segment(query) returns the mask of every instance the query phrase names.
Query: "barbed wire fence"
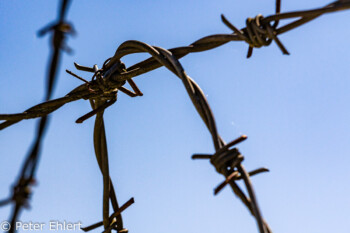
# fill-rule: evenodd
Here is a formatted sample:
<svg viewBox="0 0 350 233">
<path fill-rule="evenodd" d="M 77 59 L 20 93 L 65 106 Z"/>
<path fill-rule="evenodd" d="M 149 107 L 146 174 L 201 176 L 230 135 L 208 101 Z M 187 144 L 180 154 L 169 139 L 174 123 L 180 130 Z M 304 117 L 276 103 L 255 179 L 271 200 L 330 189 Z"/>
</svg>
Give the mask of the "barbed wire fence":
<svg viewBox="0 0 350 233">
<path fill-rule="evenodd" d="M 273 232 L 263 218 L 249 177 L 269 170 L 261 168 L 248 172 L 242 164 L 244 157 L 235 146 L 246 139 L 244 135 L 226 144 L 218 132 L 213 114 L 203 92 L 196 82 L 189 77 L 178 60 L 188 54 L 213 49 L 231 41 L 245 41 L 249 45 L 247 57 L 252 56 L 253 48 L 258 48 L 269 45 L 274 41 L 284 54 L 290 54 L 286 48 L 278 38 L 279 35 L 304 24 L 324 14 L 344 10 L 350 8 L 350 1 L 335 1 L 323 7 L 311 10 L 281 13 L 281 1 L 277 0 L 275 14 L 267 17 L 260 15 L 246 20 L 246 28 L 238 29 L 222 15 L 222 21 L 234 32 L 230 34 L 221 34 L 211 35 L 200 39 L 188 46 L 166 49 L 133 40 L 122 43 L 117 49 L 113 57 L 107 59 L 100 70 L 97 65 L 90 67 L 81 66 L 75 63 L 75 67 L 79 70 L 93 73 L 90 82 L 68 70 L 68 73 L 85 82 L 64 96 L 54 100 L 50 100 L 55 78 L 55 72 L 58 62 L 60 49 L 65 37 L 65 33 L 72 31 L 72 27 L 63 20 L 69 1 L 63 0 L 59 21 L 38 33 L 43 34 L 50 30 L 54 30 L 54 51 L 45 102 L 28 109 L 24 113 L 12 114 L 0 114 L 0 120 L 5 120 L 0 125 L 1 130 L 22 120 L 41 117 L 41 121 L 34 146 L 22 169 L 20 178 L 14 189 L 11 197 L 1 202 L 1 205 L 14 202 L 14 213 L 11 221 L 15 223 L 20 209 L 28 204 L 30 193 L 29 189 L 34 177 L 44 130 L 48 115 L 67 103 L 81 99 L 89 100 L 93 110 L 76 120 L 77 123 L 81 123 L 96 114 L 93 137 L 96 159 L 103 177 L 103 220 L 82 229 L 88 231 L 104 226 L 103 232 L 110 232 L 114 229 L 118 232 L 127 232 L 123 225 L 122 212 L 135 202 L 133 198 L 119 207 L 115 190 L 109 172 L 108 154 L 103 115 L 105 110 L 116 102 L 118 90 L 132 97 L 142 96 L 142 93 L 134 82 L 132 78 L 163 66 L 180 78 L 192 102 L 211 135 L 215 150 L 215 154 L 193 154 L 192 159 L 209 159 L 216 171 L 224 176 L 225 180 L 215 188 L 214 194 L 219 193 L 225 186 L 229 185 L 256 220 L 260 233 L 268 233 Z M 151 57 L 127 68 L 121 60 L 125 56 L 135 53 L 148 53 Z M 297 19 L 283 26 L 277 27 L 282 19 Z M 236 182 L 242 179 L 246 189 L 246 194 Z M 128 82 L 134 91 L 126 89 L 123 85 Z M 110 215 L 110 202 L 114 210 Z"/>
</svg>

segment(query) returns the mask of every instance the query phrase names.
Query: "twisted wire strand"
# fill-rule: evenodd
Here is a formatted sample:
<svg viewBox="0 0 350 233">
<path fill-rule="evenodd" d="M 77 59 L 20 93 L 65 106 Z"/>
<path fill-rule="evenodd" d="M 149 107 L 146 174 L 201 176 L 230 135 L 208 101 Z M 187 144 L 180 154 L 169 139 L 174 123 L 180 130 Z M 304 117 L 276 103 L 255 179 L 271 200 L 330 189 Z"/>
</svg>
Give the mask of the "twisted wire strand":
<svg viewBox="0 0 350 233">
<path fill-rule="evenodd" d="M 98 159 L 101 172 L 103 176 L 103 223 L 105 230 L 111 227 L 111 220 L 109 216 L 109 201 L 111 200 L 114 212 L 118 212 L 119 208 L 116 195 L 114 189 L 112 181 L 109 175 L 108 160 L 107 144 L 106 140 L 105 129 L 103 118 L 103 112 L 99 112 L 96 116 L 95 122 L 94 133 L 94 143 L 96 158 Z M 116 216 L 116 222 L 117 226 L 116 229 L 118 232 L 127 232 L 127 228 L 125 230 L 123 226 L 122 215 L 120 214 Z M 108 229 L 107 232 L 111 232 Z M 96 101 L 95 103 L 97 107 Z"/>
<path fill-rule="evenodd" d="M 112 181 L 109 174 L 108 155 L 107 144 L 105 132 L 105 127 L 103 117 L 104 109 L 96 114 L 95 124 L 94 131 L 94 145 L 96 157 L 103 177 L 103 223 L 105 230 L 111 226 L 109 216 L 109 200 L 111 200 L 114 212 L 117 212 L 119 208 Z M 120 213 L 117 217 L 117 231 L 120 232 L 120 231 L 127 232 L 127 229 L 124 229 L 123 226 L 122 216 Z M 106 103 L 106 101 L 102 101 L 98 99 L 94 100 L 90 100 L 90 103 L 93 110 Z M 105 231 L 110 233 L 110 230 Z M 97 70 L 94 71 L 97 72 Z"/>
<path fill-rule="evenodd" d="M 159 47 L 151 46 L 142 42 L 136 41 L 127 41 L 118 47 L 115 56 L 120 59 L 126 54 L 120 54 L 117 52 L 127 49 L 137 50 L 139 52 L 147 52 L 156 60 L 167 68 L 181 79 L 187 91 L 189 96 L 197 110 L 197 111 L 206 125 L 212 137 L 215 150 L 218 151 L 225 146 L 225 142 L 221 138 L 217 131 L 214 117 L 205 96 L 200 88 L 185 72 L 179 61 L 169 51 Z M 246 200 L 243 201 L 256 219 L 260 233 L 271 232 L 269 227 L 261 215 L 251 182 L 250 183 L 249 175 L 239 161 L 234 165 L 238 170 L 245 183 L 247 189 L 250 197 L 249 200 L 236 184 L 232 186 L 236 193 L 238 193 L 240 198 Z M 226 177 L 230 175 L 227 170 L 217 167 L 217 170 Z M 231 181 L 232 184 L 235 181 Z"/>
<path fill-rule="evenodd" d="M 14 114 L 0 114 L 0 120 L 6 120 L 0 124 L 0 130 L 4 129 L 13 124 L 17 123 L 22 120 L 45 116 L 69 102 L 81 99 L 88 99 L 101 93 L 91 93 L 85 84 L 83 84 L 71 92 L 65 97 L 61 98 L 56 101 L 51 101 L 37 105 L 29 109 L 22 113 Z M 123 81 L 127 80 L 158 68 L 162 66 L 155 58 L 151 57 L 143 61 L 128 67 L 125 72 L 114 72 L 108 74 L 108 70 L 111 70 L 113 66 L 120 62 L 119 58 L 126 55 L 139 52 L 138 50 L 131 48 L 125 48 L 125 49 L 118 51 L 118 56 L 115 55 L 105 61 L 104 68 L 107 72 L 104 77 L 108 79 L 108 85 L 117 88 L 121 86 Z M 284 13 L 279 13 L 263 18 L 260 22 L 264 23 L 274 22 L 278 22 L 283 19 L 288 19 L 300 17 L 302 18 L 290 23 L 278 28 L 276 28 L 274 32 L 275 36 L 286 32 L 310 21 L 324 14 L 338 11 L 348 9 L 350 8 L 350 1 L 336 1 L 324 7 L 305 11 L 299 11 Z M 234 34 L 219 34 L 207 36 L 196 41 L 190 45 L 169 49 L 173 56 L 179 59 L 191 53 L 204 51 L 216 48 L 231 41 L 245 41 L 240 34 L 232 33 Z M 276 5 L 276 10 L 279 11 L 280 6 Z M 97 83 L 90 82 L 91 86 Z M 223 21 L 226 17 L 222 17 Z"/>
<path fill-rule="evenodd" d="M 350 7 L 350 1 L 336 1 L 327 5 L 327 6 L 311 10 L 290 12 L 286 13 L 279 13 L 266 17 L 260 21 L 264 24 L 274 22 L 278 22 L 281 20 L 285 19 L 302 18 L 278 28 L 276 27 L 274 32 L 275 36 L 282 34 L 306 23 L 324 14 L 349 9 Z M 233 33 L 231 34 L 217 34 L 204 37 L 187 46 L 185 46 L 168 49 L 177 59 L 181 58 L 191 53 L 201 52 L 221 46 L 231 41 L 245 41 L 239 34 Z M 117 74 L 111 79 L 120 81 L 128 79 L 145 73 L 158 68 L 162 66 L 153 58 L 149 58 L 129 67 L 125 73 Z M 114 55 L 106 66 L 108 68 L 113 65 L 113 63 L 118 61 L 118 58 Z M 135 52 L 131 49 L 123 51 L 120 51 L 120 53 L 130 54 Z"/>
</svg>

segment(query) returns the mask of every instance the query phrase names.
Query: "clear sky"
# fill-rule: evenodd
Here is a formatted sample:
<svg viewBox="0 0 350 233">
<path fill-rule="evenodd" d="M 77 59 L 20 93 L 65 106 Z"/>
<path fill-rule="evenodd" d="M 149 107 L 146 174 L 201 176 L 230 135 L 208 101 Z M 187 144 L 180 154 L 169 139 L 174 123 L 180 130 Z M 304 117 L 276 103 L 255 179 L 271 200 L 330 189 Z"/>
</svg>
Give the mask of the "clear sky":
<svg viewBox="0 0 350 233">
<path fill-rule="evenodd" d="M 243 134 L 248 134 L 248 140 L 238 146 L 245 159 L 244 163 L 248 171 L 264 166 L 272 171 L 252 178 L 262 213 L 274 232 L 287 233 L 350 233 L 349 143 L 350 135 L 350 68 L 349 64 L 350 10 L 326 15 L 279 37 L 290 52 L 290 56 L 283 55 L 276 45 L 254 50 L 252 58 L 246 60 L 247 45 L 243 42 L 232 42 L 216 49 L 186 56 L 181 61 L 187 73 L 202 87 L 214 112 L 220 133 L 227 142 Z M 225 233 L 258 233 L 256 222 L 228 187 L 217 196 L 213 196 L 213 190 L 223 179 L 207 161 L 191 161 L 192 153 L 210 153 L 214 151 L 210 136 L 177 77 L 165 69 L 161 68 L 133 79 L 145 95 L 134 99 L 119 92 L 117 103 L 104 112 L 110 159 L 110 170 L 120 204 L 134 196 L 136 202 L 123 213 L 125 226 L 132 233 L 218 232 Z M 82 83 L 64 72 L 64 68 L 74 71 L 73 61 L 89 66 L 102 64 L 123 41 L 132 39 L 167 48 L 187 45 L 202 37 L 213 34 L 232 32 L 219 20 L 222 12 L 238 28 L 244 27 L 246 18 L 262 13 L 266 16 L 274 13 L 274 1 L 209 1 L 205 0 L 197 1 L 72 1 L 67 17 L 74 25 L 78 35 L 66 41 L 74 51 L 72 57 L 64 53 L 54 98 L 63 96 Z M 82 124 L 74 124 L 77 118 L 90 111 L 88 101 L 81 100 L 64 106 L 53 114 L 43 149 L 30 211 L 24 211 L 20 220 L 47 223 L 51 220 L 81 222 L 85 226 L 102 220 L 102 178 L 95 159 L 92 142 L 93 117 Z M 43 100 L 49 49 L 49 37 L 37 38 L 36 31 L 56 19 L 58 1 L 14 1 L 0 1 L 0 113 L 14 113 L 21 112 Z M 37 120 L 26 120 L 0 132 L 1 161 L 0 166 L 0 198 L 8 196 L 33 138 Z M 283 0 L 282 11 L 303 10 L 326 5 L 330 2 L 325 0 L 296 1 Z M 147 57 L 142 54 L 126 57 L 123 61 L 129 66 Z M 0 208 L 0 222 L 9 218 L 10 207 Z M 90 79 L 90 73 L 77 72 L 81 76 Z"/>
</svg>

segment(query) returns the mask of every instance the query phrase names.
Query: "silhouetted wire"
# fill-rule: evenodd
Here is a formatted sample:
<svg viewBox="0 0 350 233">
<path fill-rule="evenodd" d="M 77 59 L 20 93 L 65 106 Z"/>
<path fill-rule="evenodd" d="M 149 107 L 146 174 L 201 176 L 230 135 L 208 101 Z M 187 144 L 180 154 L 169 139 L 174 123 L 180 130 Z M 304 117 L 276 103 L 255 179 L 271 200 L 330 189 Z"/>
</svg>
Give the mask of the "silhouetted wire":
<svg viewBox="0 0 350 233">
<path fill-rule="evenodd" d="M 13 189 L 12 198 L 11 196 L 5 204 L 14 202 L 14 206 L 11 218 L 11 226 L 9 232 L 16 232 L 16 222 L 23 207 L 29 208 L 29 199 L 31 195 L 31 187 L 35 182 L 35 176 L 40 156 L 40 151 L 43 141 L 45 132 L 47 129 L 49 118 L 45 115 L 40 119 L 34 142 L 23 165 L 18 179 Z M 65 47 L 65 42 L 66 34 L 72 32 L 72 27 L 68 24 L 64 22 L 64 17 L 68 9 L 69 0 L 62 0 L 59 19 L 57 24 L 51 24 L 38 32 L 38 36 L 42 36 L 48 32 L 53 31 L 52 42 L 52 52 L 47 81 L 47 87 L 45 96 L 45 100 L 48 101 L 52 95 L 55 83 L 57 70 L 60 60 L 61 49 Z"/>
<path fill-rule="evenodd" d="M 85 82 L 73 90 L 64 97 L 44 102 L 18 114 L 0 114 L 0 120 L 5 120 L 0 126 L 1 130 L 24 119 L 44 117 L 67 103 L 81 99 L 90 100 L 92 111 L 79 118 L 76 123 L 80 123 L 96 114 L 94 130 L 94 145 L 96 158 L 103 177 L 103 220 L 90 226 L 81 229 L 85 231 L 89 231 L 104 225 L 104 233 L 115 229 L 120 233 L 129 231 L 123 227 L 121 213 L 134 202 L 133 198 L 119 208 L 114 188 L 109 173 L 107 145 L 103 117 L 104 110 L 116 102 L 118 90 L 132 97 L 143 95 L 131 78 L 163 66 L 164 66 L 181 79 L 190 98 L 197 111 L 210 132 L 215 150 L 215 154 L 196 154 L 191 157 L 195 159 L 209 159 L 211 163 L 219 173 L 225 176 L 225 180 L 214 189 L 214 194 L 218 193 L 228 184 L 255 218 L 260 233 L 268 233 L 272 232 L 266 221 L 262 217 L 251 181 L 249 177 L 269 170 L 265 168 L 258 168 L 248 173 L 242 164 L 244 157 L 235 146 L 246 139 L 244 135 L 226 144 L 218 133 L 214 117 L 207 100 L 199 86 L 185 72 L 178 59 L 190 53 L 203 51 L 215 48 L 231 41 L 244 41 L 249 44 L 247 57 L 251 56 L 254 48 L 270 45 L 273 40 L 284 54 L 290 54 L 277 36 L 314 19 L 325 13 L 333 12 L 350 8 L 350 1 L 336 1 L 324 7 L 312 10 L 280 13 L 281 1 L 277 0 L 275 7 L 276 14 L 266 17 L 259 15 L 254 18 L 248 18 L 244 29 L 238 29 L 233 25 L 222 15 L 223 23 L 232 30 L 233 34 L 220 34 L 208 36 L 198 40 L 190 45 L 167 50 L 156 46 L 152 46 L 139 41 L 126 41 L 119 46 L 113 57 L 107 59 L 103 64 L 102 68 L 98 69 L 97 64 L 93 67 L 86 67 L 75 64 L 77 69 L 93 73 L 92 80 L 89 82 L 68 70 L 68 73 Z M 151 57 L 126 69 L 121 60 L 124 56 L 135 53 L 145 53 L 149 53 Z M 277 28 L 281 19 L 300 18 L 292 22 Z M 247 194 L 243 191 L 237 183 L 238 180 L 243 180 Z M 128 81 L 134 92 L 122 87 Z M 110 215 L 109 202 L 111 202 L 114 213 Z M 62 9 L 68 3 L 63 1 Z M 48 91 L 54 81 L 50 81 Z M 35 171 L 36 163 L 31 164 Z M 61 19 L 65 14 L 61 10 Z M 1 202 L 6 204 L 8 200 Z"/>
</svg>

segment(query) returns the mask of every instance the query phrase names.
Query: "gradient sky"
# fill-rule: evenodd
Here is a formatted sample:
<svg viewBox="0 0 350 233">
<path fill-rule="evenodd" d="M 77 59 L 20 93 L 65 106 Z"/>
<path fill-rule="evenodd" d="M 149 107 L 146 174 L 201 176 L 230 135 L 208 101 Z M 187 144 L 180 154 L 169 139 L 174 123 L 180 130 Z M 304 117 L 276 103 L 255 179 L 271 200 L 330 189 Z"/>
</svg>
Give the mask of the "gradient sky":
<svg viewBox="0 0 350 233">
<path fill-rule="evenodd" d="M 349 63 L 350 11 L 327 14 L 301 27 L 280 36 L 291 56 L 282 55 L 276 44 L 255 50 L 251 59 L 246 59 L 247 45 L 243 42 L 232 42 L 213 50 L 186 56 L 181 61 L 186 71 L 203 89 L 215 115 L 220 133 L 225 140 L 229 141 L 245 133 L 249 139 L 237 146 L 245 157 L 244 166 L 249 170 L 264 166 L 272 171 L 252 178 L 262 213 L 274 232 L 287 233 L 350 233 L 349 141 L 350 135 L 350 68 Z M 213 196 L 213 190 L 223 179 L 207 161 L 191 161 L 192 153 L 210 153 L 214 151 L 210 136 L 186 93 L 182 83 L 168 70 L 161 68 L 133 79 L 145 95 L 134 99 L 119 92 L 117 103 L 104 112 L 110 160 L 110 171 L 120 204 L 134 196 L 136 202 L 123 213 L 125 226 L 132 233 L 218 232 L 225 233 L 258 233 L 256 222 L 228 187 L 217 196 Z M 64 72 L 64 68 L 74 71 L 73 61 L 87 66 L 100 65 L 126 40 L 137 40 L 166 48 L 187 45 L 202 37 L 213 34 L 232 32 L 219 20 L 222 12 L 238 28 L 244 27 L 245 19 L 261 13 L 266 16 L 274 13 L 274 1 L 183 1 L 72 1 L 67 19 L 73 23 L 79 35 L 66 41 L 74 51 L 73 55 L 64 54 L 55 91 L 55 98 L 63 96 L 82 83 Z M 90 111 L 88 101 L 81 100 L 66 105 L 52 114 L 49 130 L 46 135 L 32 201 L 32 210 L 22 212 L 21 220 L 47 223 L 51 220 L 82 222 L 85 227 L 102 219 L 102 178 L 95 159 L 92 142 L 93 117 L 82 124 L 75 124 L 76 119 Z M 21 112 L 43 100 L 49 49 L 49 37 L 37 38 L 36 32 L 56 18 L 58 1 L 14 1 L 0 1 L 0 113 L 14 113 Z M 34 136 L 37 120 L 25 120 L 0 132 L 1 161 L 0 166 L 0 197 L 7 197 Z M 282 12 L 325 6 L 330 1 L 322 0 L 299 1 L 283 0 Z M 123 61 L 129 66 L 147 57 L 143 54 L 127 56 Z M 0 221 L 8 219 L 11 207 L 0 208 Z M 89 80 L 92 75 L 82 72 L 76 72 Z"/>
</svg>

